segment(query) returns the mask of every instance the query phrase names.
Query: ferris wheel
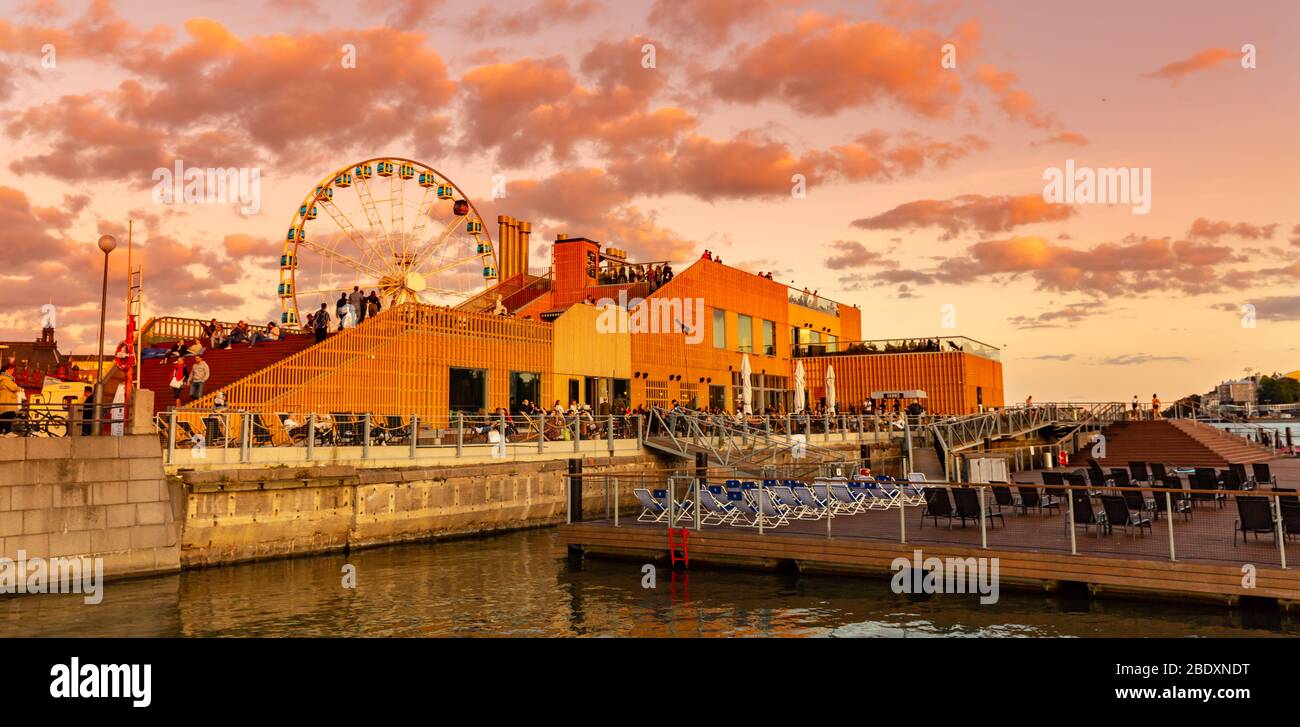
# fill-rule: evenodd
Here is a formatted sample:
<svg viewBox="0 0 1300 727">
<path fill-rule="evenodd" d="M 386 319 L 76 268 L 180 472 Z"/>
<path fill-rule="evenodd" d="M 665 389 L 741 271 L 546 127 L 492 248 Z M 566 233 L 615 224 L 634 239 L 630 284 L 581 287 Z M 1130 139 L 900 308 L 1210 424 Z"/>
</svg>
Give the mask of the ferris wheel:
<svg viewBox="0 0 1300 727">
<path fill-rule="evenodd" d="M 282 306 L 281 323 L 292 328 L 300 325 L 302 310 L 312 311 L 325 302 L 332 311 L 335 300 L 355 287 L 366 293 L 377 291 L 386 308 L 409 302 L 451 305 L 480 292 L 495 282 L 498 273 L 495 248 L 478 212 L 456 184 L 432 167 L 412 160 L 396 158 L 373 158 L 339 169 L 316 185 L 297 209 L 287 233 L 280 262 L 279 296 Z"/>
</svg>

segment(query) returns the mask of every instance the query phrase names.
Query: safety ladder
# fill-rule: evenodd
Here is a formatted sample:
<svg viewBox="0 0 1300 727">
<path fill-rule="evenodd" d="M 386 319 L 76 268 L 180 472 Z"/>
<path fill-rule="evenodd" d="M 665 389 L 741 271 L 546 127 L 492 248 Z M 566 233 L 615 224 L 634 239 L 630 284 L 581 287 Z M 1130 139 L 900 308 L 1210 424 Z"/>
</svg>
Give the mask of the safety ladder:
<svg viewBox="0 0 1300 727">
<path fill-rule="evenodd" d="M 678 562 L 682 562 L 689 569 L 689 530 L 685 528 L 675 528 L 669 527 L 668 532 L 669 548 L 671 565 L 675 568 Z"/>
</svg>

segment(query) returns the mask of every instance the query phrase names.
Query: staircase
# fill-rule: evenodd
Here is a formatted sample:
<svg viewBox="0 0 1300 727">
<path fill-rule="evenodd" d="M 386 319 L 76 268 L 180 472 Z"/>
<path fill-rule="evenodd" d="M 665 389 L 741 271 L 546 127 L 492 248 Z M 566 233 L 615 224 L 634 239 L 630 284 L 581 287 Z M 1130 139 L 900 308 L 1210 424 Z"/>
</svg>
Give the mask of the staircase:
<svg viewBox="0 0 1300 727">
<path fill-rule="evenodd" d="M 314 336 L 289 334 L 280 340 L 260 342 L 250 349 L 246 343 L 219 350 L 213 348 L 203 353 L 203 357 L 211 369 L 211 376 L 205 387 L 205 396 L 214 393 L 219 389 L 315 344 Z M 154 392 L 154 413 L 163 412 L 174 403 L 170 386 L 172 367 L 163 359 L 146 359 L 141 362 L 140 388 L 148 389 Z M 187 386 L 181 399 L 184 406 L 190 403 Z"/>
<path fill-rule="evenodd" d="M 1126 467 L 1129 461 L 1157 462 L 1172 466 L 1201 466 L 1222 468 L 1230 464 L 1260 462 L 1274 459 L 1277 455 L 1267 448 L 1204 423 L 1183 419 L 1168 420 L 1117 422 L 1104 429 L 1106 457 L 1097 461 L 1104 467 Z M 1070 466 L 1085 466 L 1091 457 L 1092 445 L 1086 442 L 1070 459 Z"/>
</svg>

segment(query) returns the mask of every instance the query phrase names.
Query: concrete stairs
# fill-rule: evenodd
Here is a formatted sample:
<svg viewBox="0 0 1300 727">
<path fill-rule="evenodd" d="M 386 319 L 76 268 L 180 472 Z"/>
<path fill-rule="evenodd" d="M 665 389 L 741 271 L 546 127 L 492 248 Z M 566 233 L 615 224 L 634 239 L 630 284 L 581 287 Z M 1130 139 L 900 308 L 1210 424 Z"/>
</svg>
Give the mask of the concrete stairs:
<svg viewBox="0 0 1300 727">
<path fill-rule="evenodd" d="M 1116 422 L 1103 430 L 1106 440 L 1106 456 L 1097 460 L 1104 467 L 1126 467 L 1129 461 L 1156 462 L 1171 466 L 1201 466 L 1221 468 L 1228 464 L 1260 462 L 1273 459 L 1277 456 L 1267 448 L 1204 423 L 1181 419 L 1146 421 Z M 1070 458 L 1070 466 L 1085 466 L 1091 457 L 1092 444 L 1086 444 Z"/>
</svg>

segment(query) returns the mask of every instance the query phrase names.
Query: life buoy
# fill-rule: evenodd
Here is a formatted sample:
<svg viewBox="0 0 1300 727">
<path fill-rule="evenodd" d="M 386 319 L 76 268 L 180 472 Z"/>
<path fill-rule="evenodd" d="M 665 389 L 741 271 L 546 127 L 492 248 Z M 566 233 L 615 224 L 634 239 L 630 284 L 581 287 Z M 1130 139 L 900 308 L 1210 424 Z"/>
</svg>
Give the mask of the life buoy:
<svg viewBox="0 0 1300 727">
<path fill-rule="evenodd" d="M 1069 455 L 1064 451 L 1059 451 L 1058 454 L 1058 462 L 1061 467 L 1068 466 L 1069 460 Z"/>
</svg>

